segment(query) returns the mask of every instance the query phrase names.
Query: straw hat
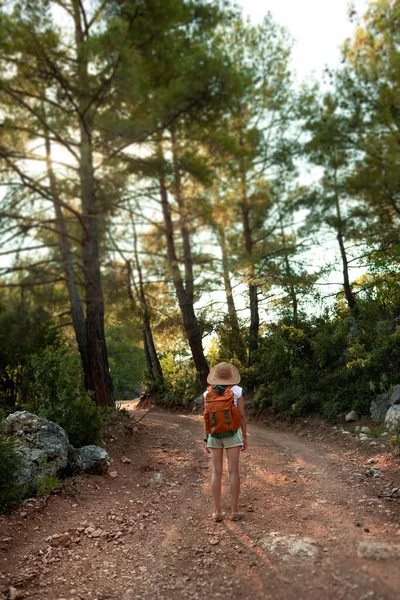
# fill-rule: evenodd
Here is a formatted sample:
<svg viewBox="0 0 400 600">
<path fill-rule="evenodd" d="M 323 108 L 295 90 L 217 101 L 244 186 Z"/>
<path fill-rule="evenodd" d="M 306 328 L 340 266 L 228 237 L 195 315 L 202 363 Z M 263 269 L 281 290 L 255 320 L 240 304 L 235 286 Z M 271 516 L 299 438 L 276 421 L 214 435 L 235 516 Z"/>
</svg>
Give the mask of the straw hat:
<svg viewBox="0 0 400 600">
<path fill-rule="evenodd" d="M 238 369 L 233 365 L 229 363 L 225 362 L 219 363 L 212 369 L 207 378 L 207 382 L 212 385 L 233 385 L 239 383 L 241 378 Z"/>
</svg>

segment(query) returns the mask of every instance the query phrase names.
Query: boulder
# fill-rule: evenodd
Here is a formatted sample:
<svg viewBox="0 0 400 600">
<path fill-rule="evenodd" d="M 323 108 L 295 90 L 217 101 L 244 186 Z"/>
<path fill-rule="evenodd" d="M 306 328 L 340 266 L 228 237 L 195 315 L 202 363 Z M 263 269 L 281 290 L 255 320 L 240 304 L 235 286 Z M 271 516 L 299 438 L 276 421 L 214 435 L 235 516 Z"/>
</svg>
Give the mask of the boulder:
<svg viewBox="0 0 400 600">
<path fill-rule="evenodd" d="M 390 401 L 391 405 L 393 405 L 400 404 L 400 386 L 398 383 L 393 389 L 390 396 Z"/>
<path fill-rule="evenodd" d="M 60 476 L 67 467 L 68 457 L 68 437 L 64 429 L 55 423 L 39 417 L 26 411 L 19 411 L 9 415 L 5 422 L 4 434 L 10 442 L 15 451 L 22 459 L 21 469 L 16 478 L 18 482 L 25 487 L 27 494 L 34 493 L 42 479 Z"/>
<path fill-rule="evenodd" d="M 110 463 L 110 459 L 109 455 L 105 449 L 95 445 L 88 445 L 74 450 L 73 454 L 70 460 L 69 467 L 69 471 L 75 474 L 87 473 L 94 474 L 103 474 L 107 472 Z"/>
<path fill-rule="evenodd" d="M 204 399 L 203 394 L 201 394 L 193 400 L 193 406 L 192 411 L 195 412 L 203 410 L 204 406 Z"/>
<path fill-rule="evenodd" d="M 391 406 L 395 405 L 400 404 L 400 385 L 398 384 L 389 392 L 384 393 L 379 395 L 371 402 L 370 411 L 372 419 L 379 421 L 384 421 L 388 410 Z"/>
<path fill-rule="evenodd" d="M 358 420 L 358 416 L 356 412 L 356 411 L 353 410 L 351 411 L 345 415 L 345 421 L 348 422 L 353 422 Z"/>
<path fill-rule="evenodd" d="M 400 433 L 400 405 L 397 404 L 390 407 L 387 412 L 385 418 L 385 425 L 389 432 L 394 433 Z"/>
<path fill-rule="evenodd" d="M 391 396 L 391 392 L 389 393 L 385 393 L 377 395 L 375 399 L 371 403 L 370 410 L 371 418 L 376 421 L 383 421 L 387 412 L 389 407 L 391 406 L 391 402 L 390 398 Z"/>
</svg>

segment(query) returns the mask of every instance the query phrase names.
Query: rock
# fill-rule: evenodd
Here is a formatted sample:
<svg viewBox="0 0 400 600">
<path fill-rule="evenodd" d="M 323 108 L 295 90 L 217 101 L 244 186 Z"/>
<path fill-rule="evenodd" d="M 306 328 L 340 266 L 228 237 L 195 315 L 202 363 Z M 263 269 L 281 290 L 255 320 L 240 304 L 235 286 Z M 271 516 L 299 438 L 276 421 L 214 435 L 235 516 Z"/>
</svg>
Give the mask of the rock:
<svg viewBox="0 0 400 600">
<path fill-rule="evenodd" d="M 381 421 L 385 420 L 386 413 L 390 407 L 396 405 L 400 404 L 400 385 L 398 384 L 389 392 L 384 393 L 377 396 L 375 400 L 372 401 L 370 409 L 371 416 L 374 420 Z"/>
<path fill-rule="evenodd" d="M 152 483 L 160 485 L 164 484 L 166 481 L 165 477 L 161 472 L 157 472 L 152 479 Z"/>
<path fill-rule="evenodd" d="M 358 416 L 356 412 L 357 411 L 352 410 L 352 411 L 346 414 L 345 417 L 345 421 L 348 422 L 353 422 L 358 420 Z"/>
<path fill-rule="evenodd" d="M 70 460 L 69 469 L 73 474 L 89 473 L 90 474 L 97 474 L 101 475 L 106 473 L 110 463 L 110 459 L 109 455 L 105 449 L 95 445 L 88 445 L 74 450 L 72 460 Z"/>
<path fill-rule="evenodd" d="M 42 479 L 59 477 L 65 471 L 68 461 L 68 437 L 64 429 L 55 423 L 39 417 L 26 411 L 19 411 L 9 415 L 5 421 L 4 433 L 16 452 L 21 457 L 22 467 L 16 478 L 18 483 L 22 484 L 25 488 L 27 496 L 36 492 L 38 485 Z"/>
<path fill-rule="evenodd" d="M 202 394 L 201 394 L 193 400 L 193 412 L 196 412 L 202 410 L 204 405 L 204 398 Z"/>
<path fill-rule="evenodd" d="M 95 529 L 95 530 L 90 532 L 88 535 L 92 538 L 98 538 L 103 534 L 103 530 L 101 529 Z"/>
<path fill-rule="evenodd" d="M 356 434 L 357 433 L 360 432 L 361 427 L 360 426 L 356 426 L 354 430 Z"/>
<path fill-rule="evenodd" d="M 219 544 L 219 539 L 215 537 L 209 539 L 209 542 L 211 545 L 215 545 Z"/>
<path fill-rule="evenodd" d="M 10 587 L 8 591 L 8 596 L 9 600 L 16 600 L 23 597 L 23 596 L 16 588 L 12 587 Z"/>
<path fill-rule="evenodd" d="M 367 468 L 365 472 L 365 476 L 370 477 L 376 478 L 381 476 L 382 474 L 381 470 L 373 467 L 369 467 L 371 468 Z"/>
<path fill-rule="evenodd" d="M 395 405 L 390 407 L 387 412 L 385 418 L 385 426 L 391 433 L 395 433 L 400 431 L 400 405 Z"/>
<path fill-rule="evenodd" d="M 125 456 L 124 455 L 121 459 L 121 462 L 125 464 L 129 464 L 131 463 L 131 459 Z"/>
<path fill-rule="evenodd" d="M 389 393 L 379 394 L 371 403 L 370 410 L 371 418 L 376 421 L 383 421 L 388 410 L 391 405 L 391 392 Z"/>
<path fill-rule="evenodd" d="M 398 383 L 393 389 L 390 396 L 390 401 L 392 405 L 400 404 L 400 386 Z"/>
<path fill-rule="evenodd" d="M 272 553 L 277 553 L 279 554 L 284 553 L 284 558 L 286 560 L 292 556 L 316 557 L 318 553 L 318 547 L 314 539 L 306 537 L 301 537 L 296 534 L 282 534 L 278 532 L 271 532 L 270 535 L 261 542 L 262 547 Z"/>
<path fill-rule="evenodd" d="M 361 558 L 368 558 L 378 560 L 383 560 L 393 558 L 400 558 L 400 544 L 393 545 L 388 543 L 366 542 L 359 542 L 357 550 L 357 555 Z"/>
<path fill-rule="evenodd" d="M 111 471 L 108 473 L 111 478 L 117 478 L 118 476 L 118 472 L 116 471 Z"/>
<path fill-rule="evenodd" d="M 370 429 L 370 428 L 366 426 L 362 426 L 360 430 L 360 432 L 365 434 L 369 434 L 371 430 Z"/>
</svg>

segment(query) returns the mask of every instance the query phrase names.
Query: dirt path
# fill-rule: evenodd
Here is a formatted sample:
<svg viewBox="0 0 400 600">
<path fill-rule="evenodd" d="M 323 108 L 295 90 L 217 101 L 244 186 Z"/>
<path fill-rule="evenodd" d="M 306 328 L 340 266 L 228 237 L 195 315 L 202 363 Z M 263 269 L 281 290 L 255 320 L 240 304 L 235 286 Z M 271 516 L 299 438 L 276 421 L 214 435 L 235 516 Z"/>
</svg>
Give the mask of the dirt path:
<svg viewBox="0 0 400 600">
<path fill-rule="evenodd" d="M 184 416 L 152 411 L 135 429 L 129 421 L 116 425 L 105 443 L 114 461 L 110 470 L 115 476 L 77 478 L 59 495 L 52 495 L 46 500 L 29 501 L 8 517 L 0 517 L 0 599 L 37 598 L 41 600 L 93 600 L 202 599 L 209 598 L 295 600 L 359 600 L 400 599 L 400 502 L 381 499 L 377 495 L 400 485 L 400 477 L 395 461 L 379 442 L 356 443 L 350 436 L 314 434 L 302 437 L 290 432 L 271 430 L 257 424 L 249 425 L 249 450 L 241 456 L 242 483 L 241 508 L 245 514 L 244 522 L 232 523 L 227 519 L 217 526 L 211 522 L 212 505 L 209 486 L 210 464 L 203 450 L 201 418 L 194 415 Z M 224 508 L 229 511 L 228 479 L 224 476 Z"/>
</svg>

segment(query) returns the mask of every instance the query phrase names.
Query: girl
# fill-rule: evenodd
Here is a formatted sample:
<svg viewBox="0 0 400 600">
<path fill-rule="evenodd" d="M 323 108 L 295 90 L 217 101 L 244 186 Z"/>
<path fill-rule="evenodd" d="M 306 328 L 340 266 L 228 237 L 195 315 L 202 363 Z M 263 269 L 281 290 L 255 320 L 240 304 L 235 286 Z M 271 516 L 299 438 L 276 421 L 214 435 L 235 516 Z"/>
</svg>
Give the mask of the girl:
<svg viewBox="0 0 400 600">
<path fill-rule="evenodd" d="M 205 403 L 207 403 L 207 394 L 214 391 L 222 395 L 226 389 L 231 389 L 234 396 L 234 402 L 239 412 L 240 418 L 240 429 L 225 437 L 215 437 L 206 431 L 204 440 L 207 454 L 211 455 L 212 465 L 212 476 L 211 483 L 215 509 L 213 516 L 215 522 L 221 522 L 223 518 L 221 510 L 221 485 L 223 462 L 223 451 L 225 447 L 228 463 L 228 470 L 230 478 L 231 500 L 231 520 L 236 521 L 240 520 L 242 516 L 238 509 L 240 488 L 239 465 L 240 452 L 247 449 L 247 439 L 246 420 L 243 403 L 242 388 L 237 385 L 240 381 L 240 375 L 238 369 L 230 363 L 221 362 L 212 369 L 206 381 L 211 385 L 204 394 Z"/>
</svg>

